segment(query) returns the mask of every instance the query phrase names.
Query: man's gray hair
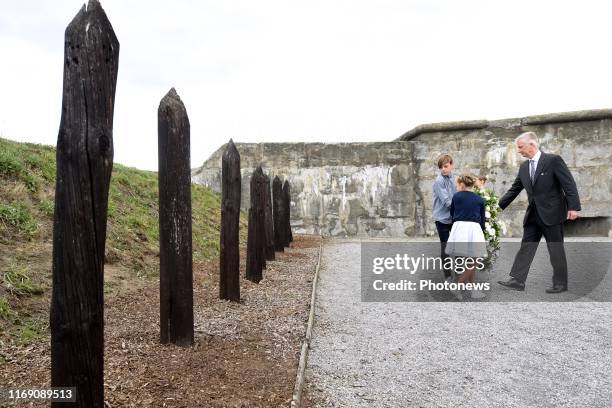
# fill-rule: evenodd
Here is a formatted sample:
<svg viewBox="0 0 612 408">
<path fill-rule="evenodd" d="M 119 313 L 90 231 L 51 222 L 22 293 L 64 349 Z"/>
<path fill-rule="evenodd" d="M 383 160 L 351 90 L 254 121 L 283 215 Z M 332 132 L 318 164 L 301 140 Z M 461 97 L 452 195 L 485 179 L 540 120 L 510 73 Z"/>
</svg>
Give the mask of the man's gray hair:
<svg viewBox="0 0 612 408">
<path fill-rule="evenodd" d="M 531 131 L 529 131 L 521 134 L 515 139 L 515 143 L 521 140 L 529 144 L 535 145 L 538 148 L 539 144 L 538 138 L 536 133 Z"/>
</svg>

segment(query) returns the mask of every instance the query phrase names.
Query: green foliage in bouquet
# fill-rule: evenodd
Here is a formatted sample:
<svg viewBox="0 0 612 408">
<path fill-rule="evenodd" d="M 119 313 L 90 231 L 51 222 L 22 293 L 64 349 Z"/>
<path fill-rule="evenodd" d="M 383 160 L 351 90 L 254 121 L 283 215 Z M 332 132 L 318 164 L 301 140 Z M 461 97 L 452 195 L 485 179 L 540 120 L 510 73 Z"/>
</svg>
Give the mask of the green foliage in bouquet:
<svg viewBox="0 0 612 408">
<path fill-rule="evenodd" d="M 490 269 L 497 257 L 500 247 L 500 238 L 503 232 L 505 233 L 506 228 L 503 222 L 499 220 L 499 216 L 501 213 L 501 209 L 499 206 L 499 200 L 492 190 L 484 189 L 482 190 L 477 188 L 473 191 L 485 200 L 485 228 L 484 235 L 487 242 L 487 249 L 488 255 L 485 261 L 485 269 Z"/>
</svg>

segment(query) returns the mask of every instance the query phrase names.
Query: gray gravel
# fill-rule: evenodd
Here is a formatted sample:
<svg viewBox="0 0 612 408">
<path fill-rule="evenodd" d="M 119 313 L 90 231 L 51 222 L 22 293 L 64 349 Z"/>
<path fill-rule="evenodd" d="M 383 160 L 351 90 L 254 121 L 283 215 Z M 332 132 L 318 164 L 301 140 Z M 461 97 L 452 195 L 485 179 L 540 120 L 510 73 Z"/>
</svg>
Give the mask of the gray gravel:
<svg viewBox="0 0 612 408">
<path fill-rule="evenodd" d="M 349 407 L 370 406 L 385 407 L 612 407 L 612 382 L 609 374 L 612 363 L 612 304 L 586 301 L 566 303 L 558 302 L 427 302 L 363 303 L 360 296 L 360 243 L 348 241 L 327 241 L 324 247 L 317 297 L 315 323 L 306 376 L 306 406 L 326 407 L 330 406 Z M 530 281 L 537 282 L 538 276 L 530 276 Z M 498 259 L 502 264 L 512 259 Z"/>
</svg>

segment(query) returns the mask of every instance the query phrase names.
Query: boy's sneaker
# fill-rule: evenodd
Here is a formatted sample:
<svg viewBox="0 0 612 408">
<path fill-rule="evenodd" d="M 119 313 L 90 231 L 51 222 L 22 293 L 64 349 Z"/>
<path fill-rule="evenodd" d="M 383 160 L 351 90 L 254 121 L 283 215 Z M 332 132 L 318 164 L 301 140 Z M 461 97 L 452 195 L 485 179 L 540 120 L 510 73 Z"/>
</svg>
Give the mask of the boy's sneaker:
<svg viewBox="0 0 612 408">
<path fill-rule="evenodd" d="M 453 278 L 454 277 L 450 276 L 446 278 L 446 282 L 450 284 L 451 283 L 453 282 Z"/>
<path fill-rule="evenodd" d="M 486 296 L 482 291 L 477 289 L 473 289 L 471 292 L 471 298 L 474 299 L 481 299 L 486 297 Z"/>
</svg>

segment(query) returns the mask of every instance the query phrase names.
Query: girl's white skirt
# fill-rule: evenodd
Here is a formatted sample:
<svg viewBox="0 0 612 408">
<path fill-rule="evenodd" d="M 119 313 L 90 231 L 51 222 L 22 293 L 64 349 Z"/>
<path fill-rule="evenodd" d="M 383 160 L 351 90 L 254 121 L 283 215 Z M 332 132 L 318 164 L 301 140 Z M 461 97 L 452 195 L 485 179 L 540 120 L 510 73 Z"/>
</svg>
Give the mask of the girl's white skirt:
<svg viewBox="0 0 612 408">
<path fill-rule="evenodd" d="M 475 257 L 487 257 L 487 247 L 485 238 L 479 223 L 468 221 L 457 221 L 453 223 L 445 251 L 447 255 L 452 256 Z"/>
</svg>

